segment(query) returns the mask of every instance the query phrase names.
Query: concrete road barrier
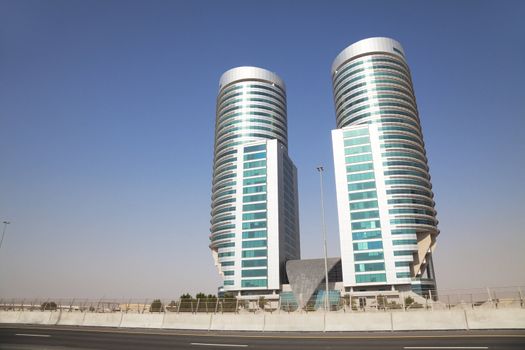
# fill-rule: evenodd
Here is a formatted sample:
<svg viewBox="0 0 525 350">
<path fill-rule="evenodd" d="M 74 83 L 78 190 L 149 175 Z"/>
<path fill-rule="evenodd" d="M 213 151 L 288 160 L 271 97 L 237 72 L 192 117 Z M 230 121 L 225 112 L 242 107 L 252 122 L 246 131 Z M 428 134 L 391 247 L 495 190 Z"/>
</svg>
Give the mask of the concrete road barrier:
<svg viewBox="0 0 525 350">
<path fill-rule="evenodd" d="M 525 329 L 525 309 L 503 309 L 483 310 L 477 309 L 479 310 L 466 310 L 469 329 Z"/>
<path fill-rule="evenodd" d="M 122 313 L 90 313 L 86 313 L 82 323 L 83 326 L 89 326 L 110 327 L 118 327 L 120 326 L 123 315 Z"/>
<path fill-rule="evenodd" d="M 281 313 L 265 314 L 265 320 L 264 331 L 324 331 L 324 313 L 320 312 L 312 312 L 310 313 Z"/>
<path fill-rule="evenodd" d="M 58 321 L 59 311 L 36 311 L 30 312 L 26 311 L 24 312 L 20 312 L 16 323 L 25 324 L 33 324 L 50 325 L 54 325 Z"/>
<path fill-rule="evenodd" d="M 121 321 L 120 327 L 129 328 L 161 328 L 163 323 L 164 313 L 152 314 L 139 314 L 127 313 L 129 314 L 124 313 L 122 319 L 122 323 Z"/>
<path fill-rule="evenodd" d="M 210 314 L 199 314 L 183 313 L 179 314 L 175 313 L 166 313 L 162 326 L 162 328 L 167 329 L 177 329 L 200 330 L 208 330 L 210 326 L 211 322 L 211 318 L 216 315 Z"/>
<path fill-rule="evenodd" d="M 83 326 L 109 327 L 150 328 L 209 330 L 270 331 L 336 331 L 443 330 L 486 329 L 525 329 L 525 309 L 506 309 L 447 310 L 431 311 L 357 312 L 339 312 L 325 313 L 321 312 L 299 313 L 221 314 L 162 313 L 158 314 L 108 313 L 88 313 L 60 311 L 0 311 L 0 323 Z"/>
<path fill-rule="evenodd" d="M 328 331 L 390 331 L 392 327 L 390 312 L 372 312 L 368 313 L 360 312 L 347 312 L 343 313 L 326 313 L 326 321 L 325 330 Z"/>
<path fill-rule="evenodd" d="M 21 312 L 22 311 L 0 311 L 0 323 L 18 323 L 18 319 Z"/>
<path fill-rule="evenodd" d="M 453 310 L 451 311 L 448 310 L 444 311 L 432 311 L 428 312 L 410 311 L 404 312 L 402 311 L 392 312 L 393 324 L 393 330 L 451 330 L 468 329 L 466 318 L 463 310 Z"/>
<path fill-rule="evenodd" d="M 81 326 L 83 325 L 83 321 L 86 314 L 85 313 L 77 312 L 62 312 L 58 321 L 56 324 L 58 325 L 77 326 Z"/>
<path fill-rule="evenodd" d="M 266 315 L 263 313 L 258 314 L 214 314 L 212 318 L 211 323 L 210 330 L 229 330 L 252 331 L 263 331 L 265 323 L 265 319 Z"/>
</svg>

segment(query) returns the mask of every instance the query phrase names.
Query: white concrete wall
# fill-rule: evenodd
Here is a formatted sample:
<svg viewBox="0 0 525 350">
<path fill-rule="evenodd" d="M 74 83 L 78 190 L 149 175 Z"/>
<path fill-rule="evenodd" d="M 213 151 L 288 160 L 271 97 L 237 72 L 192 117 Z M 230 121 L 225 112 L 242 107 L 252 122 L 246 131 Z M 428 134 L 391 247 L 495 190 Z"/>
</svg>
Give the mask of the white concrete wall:
<svg viewBox="0 0 525 350">
<path fill-rule="evenodd" d="M 328 331 L 390 331 L 392 327 L 391 324 L 391 316 L 389 312 L 372 312 L 368 313 L 352 312 L 348 312 L 344 313 L 326 313 L 326 323 L 325 330 Z"/>
<path fill-rule="evenodd" d="M 496 309 L 488 310 L 479 309 L 475 310 L 465 310 L 466 316 L 467 314 L 468 325 L 470 329 L 525 329 L 525 309 Z"/>
<path fill-rule="evenodd" d="M 125 314 L 121 313 L 86 313 L 82 323 L 83 326 L 88 326 L 111 327 L 120 327 L 122 319 Z"/>
<path fill-rule="evenodd" d="M 242 315 L 230 314 L 214 314 L 211 320 L 210 330 L 229 330 L 252 331 L 262 331 L 265 323 L 265 314 L 246 314 Z"/>
<path fill-rule="evenodd" d="M 405 312 L 396 312 L 392 313 L 393 321 L 393 330 L 449 330 L 468 329 L 468 328 L 464 312 L 452 311 L 434 311 L 432 312 L 409 311 Z"/>
<path fill-rule="evenodd" d="M 22 312 L 20 311 L 0 311 L 0 323 L 19 323 L 21 322 L 18 322 L 19 314 Z"/>
<path fill-rule="evenodd" d="M 73 312 L 62 312 L 61 316 L 60 314 L 60 319 L 58 320 L 57 325 L 78 326 L 82 326 L 83 324 L 84 319 L 87 315 L 87 313 Z"/>
<path fill-rule="evenodd" d="M 58 311 L 34 311 L 32 312 L 19 312 L 19 316 L 16 323 L 27 324 L 53 325 L 58 321 L 59 313 Z"/>
<path fill-rule="evenodd" d="M 481 329 L 525 329 L 525 309 L 501 309 L 483 310 L 472 310 L 368 312 L 336 312 L 324 314 L 323 312 L 301 313 L 285 313 L 231 314 L 193 314 L 189 313 L 145 314 L 60 312 L 56 311 L 0 311 L 0 323 L 9 324 L 27 324 L 56 325 L 138 328 L 214 330 L 269 331 L 359 331 L 446 330 Z"/>
<path fill-rule="evenodd" d="M 163 323 L 164 313 L 154 314 L 133 314 L 129 313 L 127 314 L 123 314 L 122 320 L 119 327 L 128 328 L 161 328 Z"/>
<path fill-rule="evenodd" d="M 264 331 L 324 331 L 324 313 L 274 313 L 272 314 L 265 314 L 265 320 Z"/>
<path fill-rule="evenodd" d="M 217 316 L 212 314 L 187 314 L 183 313 L 179 314 L 175 313 L 169 313 L 165 315 L 163 324 L 161 328 L 168 329 L 178 329 L 201 330 L 205 330 L 209 329 L 211 322 L 212 316 Z"/>
</svg>

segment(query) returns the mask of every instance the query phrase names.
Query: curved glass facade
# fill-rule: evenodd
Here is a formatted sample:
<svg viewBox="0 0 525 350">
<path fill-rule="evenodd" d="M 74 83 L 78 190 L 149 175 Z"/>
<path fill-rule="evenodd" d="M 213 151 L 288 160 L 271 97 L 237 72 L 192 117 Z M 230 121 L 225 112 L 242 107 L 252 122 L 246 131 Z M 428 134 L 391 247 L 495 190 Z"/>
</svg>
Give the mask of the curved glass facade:
<svg viewBox="0 0 525 350">
<path fill-rule="evenodd" d="M 410 71 L 400 44 L 394 40 L 386 38 L 372 38 L 363 40 L 342 51 L 336 59 L 332 68 L 332 77 L 337 129 L 333 133 L 338 193 L 338 206 L 346 206 L 339 209 L 342 248 L 343 252 L 343 270 L 345 270 L 344 258 L 354 261 L 363 256 L 361 250 L 378 253 L 374 267 L 383 266 L 383 274 L 378 273 L 368 274 L 366 264 L 357 264 L 344 285 L 417 283 L 422 279 L 431 285 L 435 285 L 431 257 L 438 231 L 428 165 Z M 345 250 L 352 242 L 352 248 Z M 343 149 L 336 152 L 336 147 Z"/>
<path fill-rule="evenodd" d="M 287 142 L 286 94 L 284 83 L 277 75 L 264 69 L 253 67 L 238 67 L 224 73 L 221 79 L 217 98 L 212 189 L 211 222 L 210 246 L 220 273 L 224 277 L 224 290 L 261 289 L 279 289 L 279 257 L 280 251 L 279 238 L 283 228 L 278 224 L 272 226 L 272 220 L 278 218 L 273 209 L 279 210 L 274 193 L 279 189 L 278 179 L 283 175 L 283 166 L 286 162 Z M 273 235 L 276 241 L 275 250 L 269 251 Z M 272 272 L 277 271 L 277 283 L 272 283 Z M 298 248 L 298 222 L 293 231 L 293 236 L 297 235 Z M 296 176 L 294 164 L 292 177 Z M 276 264 L 272 271 L 272 259 Z M 294 210 L 298 209 L 294 201 Z M 296 187 L 295 177 L 292 181 Z"/>
</svg>

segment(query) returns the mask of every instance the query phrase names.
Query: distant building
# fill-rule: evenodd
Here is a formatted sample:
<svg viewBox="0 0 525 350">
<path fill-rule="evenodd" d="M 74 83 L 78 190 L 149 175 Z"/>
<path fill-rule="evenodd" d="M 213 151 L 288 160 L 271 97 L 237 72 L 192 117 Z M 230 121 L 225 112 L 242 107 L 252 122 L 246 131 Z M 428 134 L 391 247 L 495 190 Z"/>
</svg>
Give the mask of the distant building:
<svg viewBox="0 0 525 350">
<path fill-rule="evenodd" d="M 281 78 L 269 71 L 254 67 L 238 67 L 225 72 L 221 77 L 217 100 L 212 190 L 210 247 L 218 270 L 223 280 L 223 292 L 234 292 L 238 295 L 276 294 L 286 277 L 285 260 L 300 259 L 297 177 L 297 170 L 287 153 L 287 118 L 285 85 Z"/>
<path fill-rule="evenodd" d="M 439 231 L 422 132 L 410 72 L 403 49 L 397 41 L 387 38 L 371 38 L 357 42 L 343 50 L 335 59 L 332 66 L 332 76 L 337 128 L 332 133 L 343 279 L 343 284 L 346 292 L 387 290 L 414 291 L 419 294 L 426 294 L 436 286 L 432 258 L 432 254 Z"/>
</svg>

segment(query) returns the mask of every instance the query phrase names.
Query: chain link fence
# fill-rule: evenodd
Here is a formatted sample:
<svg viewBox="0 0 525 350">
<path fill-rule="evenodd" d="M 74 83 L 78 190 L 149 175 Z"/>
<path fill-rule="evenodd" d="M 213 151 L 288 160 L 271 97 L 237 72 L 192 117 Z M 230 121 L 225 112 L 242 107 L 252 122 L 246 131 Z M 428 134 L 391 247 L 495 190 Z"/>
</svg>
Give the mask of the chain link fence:
<svg viewBox="0 0 525 350">
<path fill-rule="evenodd" d="M 214 296 L 210 296 L 202 298 L 194 298 L 187 296 L 176 299 L 90 299 L 72 298 L 66 299 L 44 298 L 0 298 L 0 310 L 7 311 L 52 311 L 75 312 L 112 313 L 245 313 L 278 312 L 316 312 L 320 311 L 339 312 L 417 311 L 425 311 L 458 309 L 509 308 L 525 308 L 525 301 L 523 293 L 524 287 L 499 287 L 495 288 L 430 291 L 427 295 L 421 296 L 412 292 L 406 292 L 380 291 L 372 293 L 368 292 L 354 292 L 340 296 L 339 291 L 330 291 L 327 301 L 323 292 L 306 302 L 302 308 L 290 292 L 279 295 L 263 297 L 218 298 Z"/>
</svg>

